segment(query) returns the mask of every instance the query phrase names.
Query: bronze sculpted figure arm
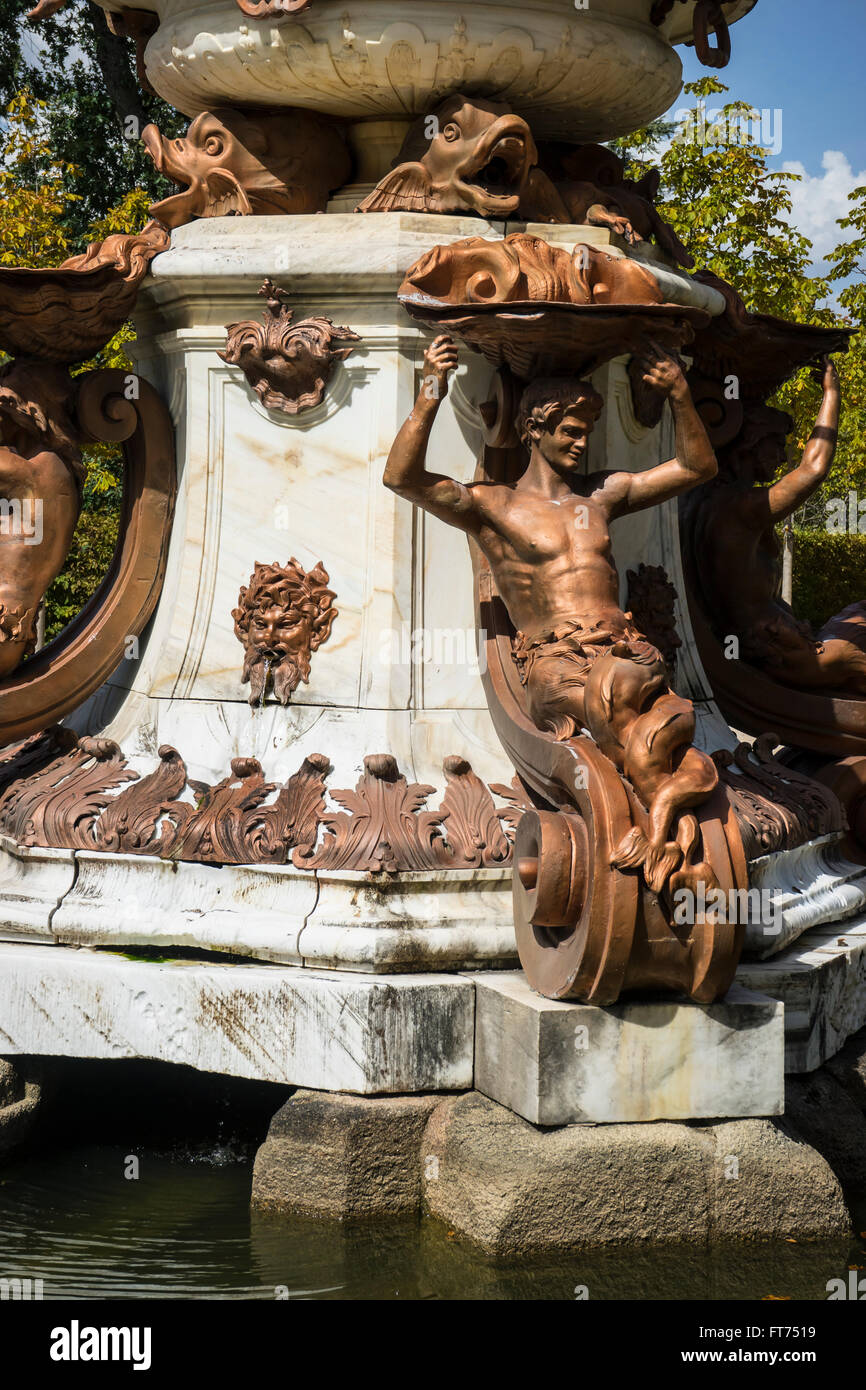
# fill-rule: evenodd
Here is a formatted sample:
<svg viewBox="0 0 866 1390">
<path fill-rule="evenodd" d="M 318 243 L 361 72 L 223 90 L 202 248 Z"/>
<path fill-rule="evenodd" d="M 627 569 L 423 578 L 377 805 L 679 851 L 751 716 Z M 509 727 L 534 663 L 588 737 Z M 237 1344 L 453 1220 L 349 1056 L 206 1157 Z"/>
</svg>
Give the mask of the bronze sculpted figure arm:
<svg viewBox="0 0 866 1390">
<path fill-rule="evenodd" d="M 604 492 L 613 504 L 609 513 L 611 519 L 664 502 L 712 479 L 718 471 L 717 461 L 705 429 L 696 409 L 681 366 L 654 342 L 649 342 L 647 352 L 639 361 L 644 381 L 668 397 L 674 418 L 676 445 L 676 457 L 642 473 L 609 473 Z"/>
<path fill-rule="evenodd" d="M 420 506 L 450 524 L 468 531 L 476 529 L 476 519 L 472 490 L 446 475 L 430 472 L 426 467 L 427 446 L 434 421 L 448 390 L 447 373 L 458 366 L 457 349 L 450 337 L 444 334 L 437 337 L 424 354 L 425 375 L 413 409 L 397 435 L 390 451 L 383 477 L 384 484 L 400 496 Z"/>
<path fill-rule="evenodd" d="M 829 357 L 824 357 L 821 376 L 823 399 L 812 433 L 806 445 L 800 464 L 767 489 L 765 499 L 772 521 L 777 522 L 785 519 L 806 502 L 827 477 L 835 454 L 840 410 L 840 393 L 838 373 L 834 363 Z"/>
</svg>

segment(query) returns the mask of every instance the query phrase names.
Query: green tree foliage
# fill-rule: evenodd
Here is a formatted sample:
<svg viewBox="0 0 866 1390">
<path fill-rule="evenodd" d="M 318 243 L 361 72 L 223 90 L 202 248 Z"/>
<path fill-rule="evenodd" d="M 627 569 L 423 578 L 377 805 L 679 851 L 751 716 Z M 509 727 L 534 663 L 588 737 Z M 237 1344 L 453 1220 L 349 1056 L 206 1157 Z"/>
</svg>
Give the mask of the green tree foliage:
<svg viewBox="0 0 866 1390">
<path fill-rule="evenodd" d="M 839 448 L 830 479 L 799 520 L 809 525 L 823 525 L 824 497 L 866 485 L 866 360 L 863 328 L 866 303 L 863 270 L 866 224 L 865 189 L 854 190 L 855 211 L 842 225 L 854 228 L 859 236 L 830 254 L 831 273 L 814 272 L 812 243 L 790 224 L 791 187 L 801 176 L 768 168 L 769 150 L 757 143 L 753 121 L 760 116 L 747 102 L 735 101 L 708 109 L 708 100 L 728 91 L 717 78 L 709 76 L 686 85 L 685 91 L 697 99 L 685 124 L 657 122 L 614 144 L 625 157 L 636 175 L 655 164 L 662 173 L 658 207 L 693 254 L 697 267 L 717 273 L 736 289 L 750 309 L 794 321 L 819 324 L 848 324 L 858 330 L 847 355 L 839 359 L 843 404 Z M 795 456 L 804 448 L 820 403 L 820 389 L 811 372 L 806 368 L 784 386 L 772 403 L 790 412 L 796 422 L 790 448 Z M 838 293 L 839 312 L 828 302 L 835 283 L 851 276 L 856 280 Z M 721 117 L 710 118 L 714 110 L 721 110 Z"/>
<path fill-rule="evenodd" d="M 26 90 L 12 97 L 6 108 L 3 124 L 3 161 L 0 165 L 0 264 L 34 267 L 57 264 L 70 254 L 70 236 L 63 222 L 78 197 L 71 189 L 78 170 L 55 155 L 38 125 L 45 107 Z"/>
<path fill-rule="evenodd" d="M 836 469 L 837 489 L 843 493 L 848 487 L 863 490 L 866 471 L 866 186 L 859 186 L 849 194 L 850 211 L 840 222 L 841 229 L 853 232 L 853 236 L 836 247 L 827 257 L 831 267 L 829 278 L 834 285 L 839 286 L 837 297 L 843 312 L 845 322 L 856 330 L 843 366 L 845 397 L 840 432 L 840 452 L 843 467 Z"/>
<path fill-rule="evenodd" d="M 118 538 L 119 511 L 117 507 L 104 506 L 98 509 L 86 509 L 82 510 L 67 560 L 63 570 L 49 587 L 45 599 L 45 641 L 51 640 L 75 617 L 95 591 L 108 571 Z"/>
<path fill-rule="evenodd" d="M 133 188 L 147 190 L 151 201 L 166 194 L 170 186 L 155 170 L 137 135 L 148 121 L 155 121 L 167 134 L 179 134 L 187 120 L 154 95 L 140 91 L 135 73 L 134 44 L 109 33 L 103 10 L 88 0 L 73 0 L 64 10 L 37 24 L 23 18 L 33 0 L 0 0 L 0 108 L 25 90 L 41 103 L 42 127 L 54 159 L 63 167 L 66 189 L 76 197 L 66 207 L 62 222 L 74 251 L 82 250 L 93 222 L 108 215 Z"/>
<path fill-rule="evenodd" d="M 828 533 L 824 531 L 799 529 L 794 532 L 794 550 L 792 607 L 797 616 L 811 623 L 816 631 L 831 617 L 863 595 L 866 570 L 866 535 Z"/>
</svg>

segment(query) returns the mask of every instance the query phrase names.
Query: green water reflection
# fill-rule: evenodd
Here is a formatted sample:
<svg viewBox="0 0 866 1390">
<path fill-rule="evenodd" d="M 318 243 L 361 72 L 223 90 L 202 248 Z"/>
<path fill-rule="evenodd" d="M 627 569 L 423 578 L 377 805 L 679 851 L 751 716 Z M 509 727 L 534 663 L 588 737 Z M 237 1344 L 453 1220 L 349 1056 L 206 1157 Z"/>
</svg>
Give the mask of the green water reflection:
<svg viewBox="0 0 866 1390">
<path fill-rule="evenodd" d="M 42 1278 L 45 1298 L 273 1299 L 277 1297 L 340 1299 L 574 1299 L 576 1288 L 585 1285 L 590 1299 L 826 1299 L 827 1280 L 846 1275 L 849 1263 L 866 1264 L 862 1243 L 759 1245 L 729 1248 L 583 1253 L 526 1265 L 496 1265 L 431 1221 L 352 1228 L 249 1211 L 253 1145 L 227 1144 L 138 1149 L 139 1179 L 124 1178 L 129 1150 L 108 1145 L 41 1150 L 0 1167 L 0 1277 Z"/>
</svg>

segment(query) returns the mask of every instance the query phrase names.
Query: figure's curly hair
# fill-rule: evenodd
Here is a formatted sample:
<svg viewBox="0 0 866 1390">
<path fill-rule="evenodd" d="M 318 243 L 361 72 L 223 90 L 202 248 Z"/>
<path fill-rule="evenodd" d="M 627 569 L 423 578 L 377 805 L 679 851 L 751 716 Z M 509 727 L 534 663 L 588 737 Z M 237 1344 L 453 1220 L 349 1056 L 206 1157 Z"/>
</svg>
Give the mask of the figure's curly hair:
<svg viewBox="0 0 866 1390">
<path fill-rule="evenodd" d="M 306 617 L 314 628 L 328 620 L 335 593 L 327 587 L 329 576 L 320 562 L 308 574 L 293 556 L 286 565 L 256 563 L 249 585 L 241 588 L 239 596 L 239 607 L 232 611 L 236 634 L 241 640 L 248 635 L 253 616 L 273 607 L 282 609 L 288 618 L 300 619 Z M 314 650 L 322 638 L 315 631 Z"/>
<path fill-rule="evenodd" d="M 590 382 L 574 377 L 556 377 L 540 378 L 532 382 L 524 391 L 520 401 L 515 422 L 515 428 L 522 443 L 529 447 L 529 423 L 539 423 L 545 431 L 553 431 L 567 412 L 572 411 L 595 422 L 603 407 L 603 399 Z"/>
</svg>

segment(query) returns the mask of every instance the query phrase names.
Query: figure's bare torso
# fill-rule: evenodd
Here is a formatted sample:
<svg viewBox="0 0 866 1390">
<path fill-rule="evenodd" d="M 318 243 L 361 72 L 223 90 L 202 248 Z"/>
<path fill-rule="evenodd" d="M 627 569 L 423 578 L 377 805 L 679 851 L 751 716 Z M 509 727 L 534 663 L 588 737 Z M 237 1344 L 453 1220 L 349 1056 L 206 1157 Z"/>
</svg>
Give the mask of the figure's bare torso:
<svg viewBox="0 0 866 1390">
<path fill-rule="evenodd" d="M 715 594 L 718 607 L 717 621 L 728 624 L 732 632 L 747 630 L 758 622 L 774 618 L 786 611 L 779 601 L 781 570 L 781 545 L 774 526 L 762 513 L 760 490 L 721 486 L 712 490 L 701 529 L 701 560 L 706 569 L 708 589 Z"/>
<path fill-rule="evenodd" d="M 558 499 L 516 487 L 476 484 L 471 490 L 478 522 L 477 539 L 488 561 L 514 626 L 530 639 L 541 636 L 566 620 L 579 621 L 588 626 L 601 622 L 625 620 L 618 601 L 619 583 L 611 546 L 608 509 L 598 489 L 589 488 L 587 495 L 572 493 Z"/>
</svg>

